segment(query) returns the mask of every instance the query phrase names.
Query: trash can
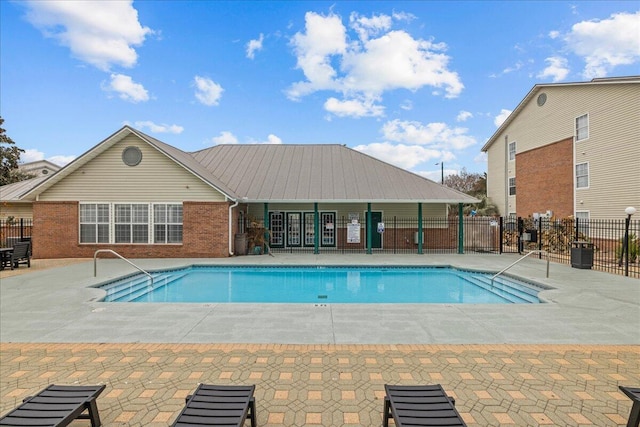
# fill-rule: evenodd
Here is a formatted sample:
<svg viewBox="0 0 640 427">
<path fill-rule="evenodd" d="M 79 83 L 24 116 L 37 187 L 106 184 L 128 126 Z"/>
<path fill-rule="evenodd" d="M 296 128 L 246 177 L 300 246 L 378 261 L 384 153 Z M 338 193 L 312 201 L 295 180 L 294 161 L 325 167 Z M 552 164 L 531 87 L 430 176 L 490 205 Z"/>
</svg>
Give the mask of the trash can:
<svg viewBox="0 0 640 427">
<path fill-rule="evenodd" d="M 589 242 L 581 241 L 572 241 L 571 256 L 571 265 L 573 268 L 586 269 L 591 269 L 593 265 L 593 259 L 594 253 L 593 244 Z"/>
<path fill-rule="evenodd" d="M 237 255 L 247 255 L 248 250 L 247 241 L 247 234 L 245 233 L 237 233 L 234 237 L 234 253 Z"/>
</svg>

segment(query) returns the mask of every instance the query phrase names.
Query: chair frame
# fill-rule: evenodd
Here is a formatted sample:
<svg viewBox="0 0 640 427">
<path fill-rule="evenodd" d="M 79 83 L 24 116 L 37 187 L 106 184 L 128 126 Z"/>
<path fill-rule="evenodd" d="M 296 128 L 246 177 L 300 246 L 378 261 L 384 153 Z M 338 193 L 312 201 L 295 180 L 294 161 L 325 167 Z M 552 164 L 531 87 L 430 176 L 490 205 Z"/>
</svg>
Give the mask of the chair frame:
<svg viewBox="0 0 640 427">
<path fill-rule="evenodd" d="M 101 427 L 96 400 L 107 385 L 90 386 L 60 385 L 51 384 L 33 396 L 26 397 L 22 404 L 0 418 L 0 426 L 36 425 L 42 427 L 63 427 L 68 425 L 76 419 L 90 419 L 92 427 Z"/>
<path fill-rule="evenodd" d="M 385 384 L 384 414 L 383 427 L 388 427 L 390 417 L 394 420 L 396 427 L 413 426 L 452 426 L 467 427 L 455 407 L 455 400 L 447 395 L 440 384 L 407 386 Z"/>
<path fill-rule="evenodd" d="M 628 420 L 627 427 L 638 427 L 640 423 L 640 388 L 621 386 L 618 388 L 631 399 L 633 403 L 629 416 Z"/>
<path fill-rule="evenodd" d="M 26 263 L 30 269 L 30 258 L 31 242 L 27 241 L 15 242 L 9 261 L 11 266 L 11 270 L 18 268 L 20 263 Z"/>
<path fill-rule="evenodd" d="M 242 386 L 234 385 L 221 385 L 199 384 L 193 395 L 187 396 L 185 406 L 171 426 L 175 427 L 197 425 L 218 425 L 242 427 L 248 417 L 252 427 L 257 427 L 254 392 L 255 385 Z"/>
</svg>

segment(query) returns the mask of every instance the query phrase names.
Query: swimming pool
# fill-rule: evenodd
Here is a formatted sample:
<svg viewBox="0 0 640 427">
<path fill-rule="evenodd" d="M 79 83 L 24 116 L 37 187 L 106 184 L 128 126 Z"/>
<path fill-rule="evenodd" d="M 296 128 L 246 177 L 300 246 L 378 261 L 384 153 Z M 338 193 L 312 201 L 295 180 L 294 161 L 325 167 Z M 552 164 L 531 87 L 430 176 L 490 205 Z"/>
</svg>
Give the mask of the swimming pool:
<svg viewBox="0 0 640 427">
<path fill-rule="evenodd" d="M 539 303 L 538 293 L 542 288 L 509 277 L 499 276 L 492 285 L 490 274 L 447 267 L 338 267 L 294 266 L 272 267 L 191 266 L 185 268 L 150 272 L 154 278 L 153 285 L 147 275 L 140 274 L 129 276 L 98 287 L 106 292 L 104 302 L 181 302 L 204 303 L 210 302 L 245 303 L 450 303 L 483 304 Z"/>
</svg>

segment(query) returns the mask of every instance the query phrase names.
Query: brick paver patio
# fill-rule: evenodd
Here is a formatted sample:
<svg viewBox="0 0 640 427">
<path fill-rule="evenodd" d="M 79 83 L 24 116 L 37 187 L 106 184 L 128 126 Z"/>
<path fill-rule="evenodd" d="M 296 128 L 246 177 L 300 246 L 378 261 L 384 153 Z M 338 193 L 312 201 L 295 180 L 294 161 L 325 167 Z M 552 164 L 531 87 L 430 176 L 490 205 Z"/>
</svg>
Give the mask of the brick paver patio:
<svg viewBox="0 0 640 427">
<path fill-rule="evenodd" d="M 456 400 L 457 407 L 469 426 L 590 426 L 625 425 L 631 406 L 631 401 L 618 390 L 618 385 L 640 385 L 640 346 L 492 345 L 347 345 L 135 344 L 33 344 L 1 343 L 0 348 L 0 414 L 21 403 L 22 398 L 38 391 L 49 383 L 72 384 L 106 384 L 107 388 L 97 401 L 104 426 L 164 426 L 170 424 L 183 406 L 185 397 L 200 382 L 226 384 L 256 384 L 257 418 L 259 426 L 381 426 L 385 383 L 402 384 L 440 383 Z M 89 425 L 88 421 L 76 421 L 75 426 Z"/>
</svg>

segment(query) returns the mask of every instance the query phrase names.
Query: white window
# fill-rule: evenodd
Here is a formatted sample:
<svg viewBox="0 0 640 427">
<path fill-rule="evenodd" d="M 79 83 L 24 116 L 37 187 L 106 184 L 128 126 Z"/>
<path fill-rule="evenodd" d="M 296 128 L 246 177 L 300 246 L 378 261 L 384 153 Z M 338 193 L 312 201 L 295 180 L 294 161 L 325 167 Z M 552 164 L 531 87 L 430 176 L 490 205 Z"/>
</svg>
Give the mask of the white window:
<svg viewBox="0 0 640 427">
<path fill-rule="evenodd" d="M 584 140 L 589 138 L 589 121 L 588 114 L 583 114 L 585 115 L 580 116 L 575 119 L 575 137 L 576 141 Z"/>
<path fill-rule="evenodd" d="M 114 204 L 114 243 L 149 243 L 149 204 Z"/>
<path fill-rule="evenodd" d="M 109 231 L 110 223 L 109 204 L 92 203 L 84 204 L 80 204 L 80 243 L 109 243 Z"/>
<path fill-rule="evenodd" d="M 515 160 L 516 154 L 516 142 L 512 142 L 508 144 L 508 151 L 509 159 L 510 161 Z"/>
<path fill-rule="evenodd" d="M 510 179 L 509 177 L 509 196 L 516 195 L 516 179 L 515 177 L 511 177 Z"/>
<path fill-rule="evenodd" d="M 575 211 L 575 217 L 577 224 L 578 232 L 583 234 L 585 236 L 589 236 L 589 227 L 590 211 Z"/>
<path fill-rule="evenodd" d="M 589 164 L 587 163 L 576 164 L 576 188 L 589 188 Z"/>
<path fill-rule="evenodd" d="M 154 204 L 153 209 L 153 215 L 154 243 L 182 243 L 183 231 L 183 208 L 181 204 Z"/>
</svg>

